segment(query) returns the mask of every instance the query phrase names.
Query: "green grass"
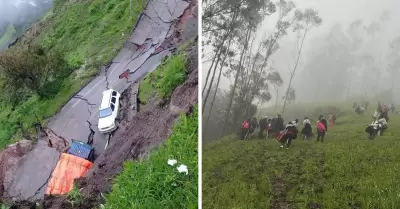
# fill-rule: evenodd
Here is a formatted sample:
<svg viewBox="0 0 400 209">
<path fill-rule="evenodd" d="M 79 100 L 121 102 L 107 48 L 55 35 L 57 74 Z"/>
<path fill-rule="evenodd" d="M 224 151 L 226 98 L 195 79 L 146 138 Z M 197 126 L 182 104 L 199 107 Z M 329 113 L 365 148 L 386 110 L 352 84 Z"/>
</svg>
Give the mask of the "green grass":
<svg viewBox="0 0 400 209">
<path fill-rule="evenodd" d="M 187 76 L 186 70 L 187 59 L 185 55 L 181 54 L 177 54 L 177 55 L 170 57 L 161 65 L 157 75 L 155 76 L 157 81 L 155 84 L 159 94 L 162 97 L 170 97 L 174 89 L 180 85 L 185 81 Z"/>
<path fill-rule="evenodd" d="M 196 106 L 194 113 L 189 117 L 182 115 L 174 127 L 171 135 L 168 139 L 165 147 L 163 146 L 152 152 L 148 158 L 137 162 L 129 161 L 124 164 L 124 169 L 115 180 L 111 193 L 107 197 L 105 208 L 123 209 L 126 208 L 137 208 L 135 209 L 147 208 L 151 209 L 156 208 L 197 208 L 198 162 L 197 153 L 198 123 L 198 115 Z M 187 165 L 189 171 L 188 175 L 178 172 L 176 167 L 181 164 Z M 170 159 L 175 159 L 179 162 L 175 166 L 171 166 L 166 163 Z"/>
<path fill-rule="evenodd" d="M 0 48 L 6 45 L 17 31 L 16 30 L 14 26 L 15 25 L 9 24 L 8 24 L 6 28 L 6 30 L 4 34 L 0 38 Z"/>
<path fill-rule="evenodd" d="M 3 203 L 1 204 L 0 205 L 0 209 L 8 209 L 11 208 L 7 205 Z"/>
<path fill-rule="evenodd" d="M 151 78 L 152 73 L 150 74 L 149 74 L 140 82 L 139 93 L 139 99 L 142 104 L 146 104 L 155 92 L 156 90 L 152 83 L 150 78 Z"/>
<path fill-rule="evenodd" d="M 31 131 L 33 125 L 36 121 L 36 115 L 40 118 L 45 117 L 50 117 L 60 109 L 69 99 L 74 94 L 90 80 L 98 71 L 100 65 L 108 62 L 117 54 L 124 41 L 128 38 L 130 31 L 137 21 L 138 14 L 145 8 L 145 0 L 133 0 L 133 11 L 132 20 L 130 17 L 130 0 L 95 0 L 89 1 L 79 0 L 74 3 L 67 1 L 58 0 L 54 2 L 54 7 L 42 20 L 45 26 L 41 30 L 41 34 L 32 41 L 35 43 L 44 46 L 52 50 L 59 50 L 65 52 L 68 63 L 79 69 L 79 77 L 77 74 L 78 71 L 62 81 L 62 86 L 58 94 L 53 98 L 46 100 L 41 100 L 35 95 L 34 95 L 21 104 L 15 107 L 3 100 L 0 101 L 0 106 L 1 110 L 0 117 L 0 149 L 11 143 L 21 138 L 17 125 L 18 121 Z M 87 61 L 86 66 L 81 66 Z M 8 89 L 1 89 L 5 91 Z"/>
<path fill-rule="evenodd" d="M 132 3 L 132 20 L 130 16 L 130 0 L 100 0 L 88 1 L 80 0 L 73 4 L 67 3 L 62 6 L 57 6 L 57 2 L 53 14 L 53 18 L 47 18 L 50 19 L 49 25 L 51 29 L 43 35 L 41 41 L 45 46 L 59 50 L 66 51 L 68 60 L 70 64 L 78 66 L 82 65 L 86 60 L 90 62 L 95 62 L 99 61 L 101 64 L 105 64 L 115 56 L 125 40 L 128 38 L 133 25 L 137 22 L 138 15 L 144 8 L 146 4 L 145 0 L 134 0 Z"/>
<path fill-rule="evenodd" d="M 186 68 L 187 64 L 187 60 L 186 55 L 180 52 L 184 50 L 192 43 L 189 42 L 182 45 L 183 46 L 176 55 L 169 57 L 153 72 L 147 75 L 140 84 L 139 94 L 139 98 L 142 103 L 146 104 L 151 97 L 156 92 L 160 97 L 165 98 L 170 96 L 175 88 L 182 84 L 186 80 L 187 74 L 187 70 Z"/>
<path fill-rule="evenodd" d="M 68 201 L 71 205 L 73 207 L 77 205 L 81 205 L 84 201 L 84 198 L 82 194 L 76 185 L 74 184 L 73 188 L 72 190 L 68 192 L 67 197 L 68 197 Z"/>
<path fill-rule="evenodd" d="M 365 126 L 371 122 L 371 114 L 358 117 L 346 107 L 342 108 L 342 114 L 337 119 L 338 125 L 330 129 L 324 143 L 317 143 L 314 139 L 310 141 L 294 140 L 290 149 L 280 150 L 278 141 L 270 139 L 254 139 L 247 141 L 239 141 L 230 136 L 205 146 L 203 152 L 203 208 L 283 208 L 288 205 L 292 208 L 316 208 L 339 209 L 353 208 L 372 209 L 394 209 L 400 207 L 400 184 L 398 184 L 398 172 L 400 168 L 400 142 L 398 138 L 400 130 L 396 128 L 400 122 L 400 115 L 391 116 L 387 133 L 374 140 L 369 140 L 364 130 Z M 298 107 L 296 111 L 304 111 Z M 371 105 L 370 112 L 375 108 Z"/>
</svg>

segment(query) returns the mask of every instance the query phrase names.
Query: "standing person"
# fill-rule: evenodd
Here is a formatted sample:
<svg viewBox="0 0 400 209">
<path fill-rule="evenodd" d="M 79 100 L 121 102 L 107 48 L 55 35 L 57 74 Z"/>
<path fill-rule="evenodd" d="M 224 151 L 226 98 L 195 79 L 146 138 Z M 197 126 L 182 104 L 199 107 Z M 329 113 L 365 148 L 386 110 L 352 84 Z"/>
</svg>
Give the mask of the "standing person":
<svg viewBox="0 0 400 209">
<path fill-rule="evenodd" d="M 329 121 L 330 127 L 334 127 L 336 124 L 336 117 L 334 113 L 332 112 L 334 111 L 332 111 L 329 117 Z"/>
<path fill-rule="evenodd" d="M 277 133 L 278 131 L 278 133 L 283 130 L 284 130 L 285 126 L 284 125 L 284 121 L 281 115 L 282 114 L 278 114 L 276 119 L 275 122 L 275 128 Z"/>
<path fill-rule="evenodd" d="M 259 121 L 259 128 L 260 126 L 259 134 L 259 138 L 262 138 L 263 136 L 264 130 L 268 129 L 267 128 L 268 122 L 267 123 L 268 118 L 269 117 L 266 116 L 262 117 Z"/>
<path fill-rule="evenodd" d="M 270 118 L 267 119 L 266 132 L 266 138 L 269 138 L 271 131 L 272 131 L 273 123 L 272 121 L 274 120 Z"/>
<path fill-rule="evenodd" d="M 258 122 L 256 118 L 257 117 L 253 117 L 252 121 L 251 119 L 250 128 L 250 132 L 249 132 L 251 136 L 253 134 L 255 130 L 259 125 L 258 126 Z"/>
<path fill-rule="evenodd" d="M 303 140 L 305 140 L 309 137 L 311 136 L 312 132 L 312 128 L 310 120 L 309 121 L 308 117 L 305 117 L 303 121 L 303 127 L 301 133 L 303 137 Z"/>
<path fill-rule="evenodd" d="M 286 146 L 287 150 L 290 146 L 292 141 L 293 140 L 297 138 L 298 130 L 295 121 L 292 121 L 288 123 L 284 130 L 285 131 L 282 135 L 281 144 L 282 142 L 281 148 L 283 148 Z"/>
<path fill-rule="evenodd" d="M 393 103 L 390 105 L 390 110 L 392 114 L 395 112 L 395 107 Z"/>
<path fill-rule="evenodd" d="M 323 117 L 325 116 L 320 115 L 319 119 L 317 123 L 317 143 L 320 139 L 322 143 L 324 139 L 324 138 L 327 133 L 328 129 L 327 131 L 327 122 L 325 118 Z"/>
<path fill-rule="evenodd" d="M 240 139 L 242 140 L 246 139 L 247 135 L 248 137 L 250 126 L 250 121 L 251 123 L 250 119 L 248 119 L 244 121 L 242 125 L 242 127 L 240 133 Z"/>
</svg>

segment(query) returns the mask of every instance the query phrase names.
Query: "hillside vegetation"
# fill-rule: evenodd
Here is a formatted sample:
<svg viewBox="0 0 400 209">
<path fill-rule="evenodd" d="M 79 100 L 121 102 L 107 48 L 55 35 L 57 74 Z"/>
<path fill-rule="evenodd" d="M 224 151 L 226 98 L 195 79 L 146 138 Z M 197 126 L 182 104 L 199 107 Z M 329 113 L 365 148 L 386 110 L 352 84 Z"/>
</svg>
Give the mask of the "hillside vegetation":
<svg viewBox="0 0 400 209">
<path fill-rule="evenodd" d="M 341 209 L 349 208 L 376 209 L 400 208 L 400 186 L 398 182 L 398 171 L 400 167 L 399 136 L 400 130 L 396 128 L 400 122 L 400 115 L 390 115 L 389 128 L 384 136 L 378 137 L 374 140 L 369 140 L 364 130 L 365 126 L 371 122 L 371 113 L 375 107 L 371 106 L 366 116 L 356 116 L 354 112 L 347 108 L 341 108 L 341 114 L 337 118 L 337 126 L 329 130 L 326 140 L 322 143 L 317 143 L 315 139 L 308 141 L 296 139 L 289 150 L 280 150 L 278 141 L 271 139 L 252 139 L 248 141 L 239 141 L 232 136 L 207 145 L 203 149 L 203 208 L 318 208 Z M 307 111 L 301 107 L 291 109 L 303 114 Z M 315 121 L 312 128 L 315 129 Z M 346 107 L 352 105 L 347 103 Z M 314 118 L 319 115 L 315 113 Z"/>
<path fill-rule="evenodd" d="M 42 119 L 50 117 L 64 104 L 68 101 L 70 97 L 82 87 L 99 71 L 99 67 L 109 62 L 117 53 L 124 42 L 129 36 L 131 30 L 138 20 L 138 16 L 145 6 L 145 0 L 132 0 L 132 19 L 130 15 L 130 0 L 100 0 L 86 1 L 82 0 L 72 1 L 55 0 L 53 8 L 40 23 L 36 24 L 35 30 L 38 34 L 23 37 L 26 43 L 30 43 L 40 50 L 33 50 L 29 51 L 28 47 L 17 45 L 0 55 L 0 59 L 6 60 L 16 54 L 20 55 L 0 67 L 8 70 L 2 70 L 0 74 L 0 88 L 3 92 L 0 98 L 0 107 L 2 111 L 0 115 L 0 148 L 22 137 L 19 130 L 20 124 L 26 129 L 31 129 L 38 120 L 45 123 Z M 38 65 L 40 60 L 49 60 L 53 56 L 62 58 L 43 64 L 43 68 L 33 67 Z M 54 75 L 45 73 L 52 66 L 58 66 L 57 71 L 53 71 Z M 13 69 L 22 69 L 17 75 Z M 41 74 L 47 75 L 45 79 L 37 76 Z M 18 80 L 9 80 L 14 77 Z M 41 59 L 33 59 L 38 56 Z M 27 60 L 33 61 L 30 64 Z M 64 64 L 68 65 L 61 68 Z M 25 54 L 25 57 L 20 54 Z"/>
</svg>

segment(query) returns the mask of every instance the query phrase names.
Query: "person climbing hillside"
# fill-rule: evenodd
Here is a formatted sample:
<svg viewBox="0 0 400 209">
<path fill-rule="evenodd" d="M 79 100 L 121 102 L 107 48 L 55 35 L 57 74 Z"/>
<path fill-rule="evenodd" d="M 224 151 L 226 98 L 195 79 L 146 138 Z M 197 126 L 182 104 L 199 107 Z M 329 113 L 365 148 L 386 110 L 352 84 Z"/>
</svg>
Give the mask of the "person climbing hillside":
<svg viewBox="0 0 400 209">
<path fill-rule="evenodd" d="M 374 117 L 377 117 L 378 120 L 383 118 L 387 121 L 389 121 L 388 113 L 388 109 L 387 107 L 384 103 L 380 102 L 378 102 L 378 106 L 376 111 L 375 112 Z"/>
<path fill-rule="evenodd" d="M 363 115 L 364 111 L 365 110 L 363 105 L 362 104 L 358 104 L 356 108 L 355 107 L 355 112 L 359 115 Z"/>
<path fill-rule="evenodd" d="M 322 143 L 324 139 L 324 138 L 327 133 L 328 129 L 327 128 L 327 122 L 325 118 L 323 117 L 325 116 L 320 115 L 319 119 L 317 123 L 317 142 L 321 140 Z"/>
<path fill-rule="evenodd" d="M 266 116 L 262 117 L 259 121 L 259 128 L 260 126 L 259 134 L 259 138 L 262 138 L 263 136 L 264 130 L 268 129 L 267 128 L 268 122 L 268 116 Z"/>
<path fill-rule="evenodd" d="M 269 118 L 267 119 L 266 132 L 266 138 L 269 138 L 271 131 L 272 133 L 272 129 L 274 122 L 273 123 L 274 119 Z"/>
<path fill-rule="evenodd" d="M 251 135 L 254 133 L 255 129 L 259 127 L 259 125 L 256 117 L 252 117 L 254 118 L 251 120 L 249 134 L 250 132 L 250 136 Z"/>
<path fill-rule="evenodd" d="M 330 115 L 328 121 L 329 119 L 329 123 L 330 127 L 334 127 L 336 124 L 336 116 L 333 112 L 333 110 Z"/>
<path fill-rule="evenodd" d="M 279 135 L 277 139 L 282 143 L 281 148 L 283 148 L 286 146 L 287 150 L 290 147 L 292 140 L 296 139 L 297 137 L 298 132 L 297 125 L 295 121 L 290 121 L 286 126 L 283 132 Z"/>
<path fill-rule="evenodd" d="M 389 108 L 392 114 L 395 113 L 395 105 L 392 103 Z"/>
<path fill-rule="evenodd" d="M 303 135 L 303 140 L 307 140 L 307 138 L 312 136 L 312 129 L 311 122 L 308 117 L 305 117 L 303 121 L 303 127 L 301 133 L 302 137 Z"/>
<path fill-rule="evenodd" d="M 278 114 L 276 119 L 275 122 L 274 132 L 278 132 L 278 133 L 283 130 L 284 130 L 285 126 L 284 125 L 284 121 L 281 115 L 282 114 Z"/>
<path fill-rule="evenodd" d="M 252 120 L 248 119 L 244 121 L 241 128 L 240 134 L 240 138 L 241 140 L 245 140 L 249 133 L 250 125 L 251 121 Z"/>
</svg>

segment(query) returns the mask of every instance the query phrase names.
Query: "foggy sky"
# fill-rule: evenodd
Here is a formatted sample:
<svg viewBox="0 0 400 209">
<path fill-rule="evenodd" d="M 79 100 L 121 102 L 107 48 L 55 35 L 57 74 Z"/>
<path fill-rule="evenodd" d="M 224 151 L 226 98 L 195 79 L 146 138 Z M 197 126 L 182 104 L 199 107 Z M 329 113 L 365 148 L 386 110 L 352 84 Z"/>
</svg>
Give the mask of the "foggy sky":
<svg viewBox="0 0 400 209">
<path fill-rule="evenodd" d="M 305 41 L 303 48 L 303 52 L 301 56 L 299 66 L 294 79 L 293 83 L 295 87 L 301 85 L 301 80 L 295 80 L 299 78 L 298 74 L 301 73 L 303 65 L 307 60 L 307 55 L 312 44 L 316 44 L 315 38 L 328 33 L 330 29 L 334 24 L 341 23 L 345 28 L 350 23 L 358 19 L 362 20 L 366 24 L 370 24 L 373 20 L 377 20 L 384 10 L 387 10 L 390 14 L 390 19 L 388 23 L 391 27 L 386 29 L 388 38 L 389 39 L 394 37 L 400 35 L 400 26 L 397 22 L 400 18 L 400 14 L 397 13 L 396 8 L 400 8 L 400 0 L 383 0 L 379 1 L 373 0 L 293 0 L 296 4 L 297 8 L 305 8 L 310 7 L 316 9 L 323 20 L 323 24 L 317 28 L 312 29 Z M 290 34 L 279 41 L 280 47 L 278 51 L 270 57 L 270 64 L 279 70 L 285 82 L 282 87 L 282 90 L 287 88 L 289 73 L 288 67 L 290 63 L 293 67 L 293 58 L 290 56 L 295 38 L 294 34 L 288 33 Z M 270 31 L 273 29 L 276 18 L 269 17 L 264 23 L 259 33 L 260 37 L 266 31 Z M 204 82 L 210 63 L 203 63 L 202 80 Z M 227 89 L 231 82 L 224 77 L 220 84 L 220 87 Z M 387 46 L 387 41 L 381 44 Z"/>
<path fill-rule="evenodd" d="M 35 14 L 38 12 L 42 13 L 42 10 L 45 5 L 47 8 L 52 1 L 50 0 L 0 0 L 0 25 L 6 23 L 12 23 L 19 22 L 21 18 L 22 17 L 27 15 L 25 14 Z"/>
</svg>

